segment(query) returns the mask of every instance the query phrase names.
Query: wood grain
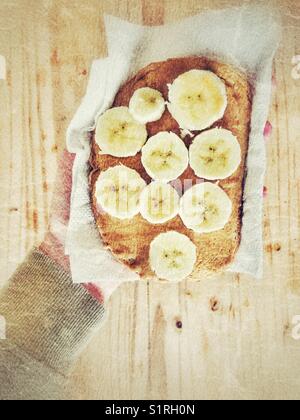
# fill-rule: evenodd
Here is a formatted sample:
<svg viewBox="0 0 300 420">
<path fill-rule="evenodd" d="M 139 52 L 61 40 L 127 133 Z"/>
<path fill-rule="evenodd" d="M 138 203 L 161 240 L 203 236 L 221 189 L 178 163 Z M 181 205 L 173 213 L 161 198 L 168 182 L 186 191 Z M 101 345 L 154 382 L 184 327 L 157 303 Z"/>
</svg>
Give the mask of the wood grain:
<svg viewBox="0 0 300 420">
<path fill-rule="evenodd" d="M 292 78 L 292 57 L 300 54 L 299 1 L 274 1 L 281 9 L 284 27 L 283 41 L 274 66 L 277 82 L 270 118 L 275 130 L 267 145 L 269 164 L 266 183 L 269 192 L 265 202 L 265 274 L 262 283 L 247 277 L 227 274 L 204 280 L 198 284 L 186 282 L 179 285 L 159 284 L 123 284 L 108 303 L 107 320 L 78 362 L 67 388 L 70 398 L 83 399 L 185 399 L 300 399 L 300 342 L 292 339 L 293 317 L 300 314 L 300 249 L 299 245 L 300 219 L 299 207 L 300 201 L 300 81 Z M 172 21 L 207 9 L 241 4 L 246 2 L 223 0 L 148 0 L 88 0 L 84 2 L 76 0 L 2 0 L 0 7 L 0 53 L 7 61 L 7 80 L 0 80 L 1 109 L 0 118 L 0 274 L 0 283 L 4 284 L 32 246 L 42 239 L 48 223 L 58 155 L 64 146 L 66 129 L 84 93 L 92 59 L 106 55 L 103 13 L 109 13 L 138 23 L 159 24 Z"/>
</svg>

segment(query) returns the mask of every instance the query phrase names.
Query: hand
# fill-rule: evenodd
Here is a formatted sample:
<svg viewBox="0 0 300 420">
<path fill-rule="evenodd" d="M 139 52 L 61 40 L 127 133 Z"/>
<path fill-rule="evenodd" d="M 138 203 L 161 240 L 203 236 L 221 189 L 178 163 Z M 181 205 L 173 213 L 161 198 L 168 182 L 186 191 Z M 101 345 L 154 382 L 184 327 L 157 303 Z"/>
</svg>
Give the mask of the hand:
<svg viewBox="0 0 300 420">
<path fill-rule="evenodd" d="M 58 170 L 51 209 L 51 213 L 49 229 L 42 244 L 40 245 L 39 249 L 64 269 L 65 271 L 70 272 L 70 264 L 69 257 L 65 255 L 65 244 L 67 231 L 70 215 L 70 205 L 72 186 L 72 172 L 75 155 L 70 153 L 65 150 L 60 159 L 58 165 Z M 104 292 L 97 286 L 91 283 L 87 283 L 82 285 L 99 301 L 103 304 L 104 298 Z M 112 287 L 105 286 L 106 292 L 105 297 L 109 296 L 112 292 Z M 113 289 L 117 286 L 112 284 Z"/>
</svg>

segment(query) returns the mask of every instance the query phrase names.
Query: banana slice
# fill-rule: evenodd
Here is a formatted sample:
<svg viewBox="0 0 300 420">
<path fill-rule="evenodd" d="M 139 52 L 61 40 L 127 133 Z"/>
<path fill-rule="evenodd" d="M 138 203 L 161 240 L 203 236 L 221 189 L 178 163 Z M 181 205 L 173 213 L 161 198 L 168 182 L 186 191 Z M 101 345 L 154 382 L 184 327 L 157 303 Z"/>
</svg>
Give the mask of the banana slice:
<svg viewBox="0 0 300 420">
<path fill-rule="evenodd" d="M 168 107 L 170 112 L 179 125 L 181 129 L 194 130 L 204 130 L 223 117 L 227 106 L 227 97 L 225 84 L 220 78 L 210 71 L 198 70 L 192 70 L 179 76 L 169 88 L 169 102 Z"/>
<path fill-rule="evenodd" d="M 240 145 L 236 137 L 228 130 L 216 128 L 203 133 L 196 137 L 191 146 L 189 151 L 190 157 L 190 164 L 196 175 L 196 176 L 210 180 L 224 179 L 232 175 L 238 168 L 241 162 L 241 150 Z"/>
<path fill-rule="evenodd" d="M 162 95 L 160 91 L 150 88 L 145 88 L 137 89 L 130 100 L 129 109 L 132 115 L 135 119 L 141 123 L 146 124 L 150 122 L 158 121 L 162 116 L 165 110 L 165 100 Z"/>
<path fill-rule="evenodd" d="M 141 149 L 145 143 L 147 138 L 147 133 L 146 126 L 135 120 L 127 107 L 116 107 L 118 108 L 113 108 L 107 111 L 98 119 L 96 129 L 96 141 L 100 148 L 102 153 L 111 155 L 115 157 L 124 157 L 135 156 Z"/>
<path fill-rule="evenodd" d="M 193 272 L 197 257 L 196 247 L 187 236 L 186 236 L 174 231 L 172 231 L 161 234 L 154 239 L 150 247 L 150 264 L 152 269 L 160 279 L 172 281 L 180 281 L 188 277 Z"/>
<path fill-rule="evenodd" d="M 174 218 L 178 214 L 179 210 L 179 203 L 180 199 L 178 194 L 176 190 L 170 185 L 159 181 L 155 181 L 148 185 L 143 191 L 140 198 L 141 208 L 140 212 L 143 217 L 148 221 L 153 224 L 161 224 L 166 222 Z"/>
<path fill-rule="evenodd" d="M 139 213 L 140 197 L 142 191 L 147 185 L 137 172 L 122 165 L 119 165 L 111 168 L 104 172 L 102 172 L 97 181 L 96 186 L 96 197 L 99 204 L 105 212 L 114 217 L 121 219 L 129 219 L 135 216 Z"/>
<path fill-rule="evenodd" d="M 189 162 L 188 151 L 184 143 L 175 133 L 162 132 L 150 138 L 142 150 L 142 163 L 148 174 L 150 176 L 155 180 L 167 182 L 177 179 L 186 169 Z"/>
<path fill-rule="evenodd" d="M 179 213 L 182 220 L 186 227 L 198 233 L 208 233 L 217 231 L 223 229 L 229 220 L 232 212 L 232 202 L 226 193 L 219 187 L 212 183 L 206 182 L 204 183 L 195 185 L 185 193 L 181 199 Z"/>
</svg>

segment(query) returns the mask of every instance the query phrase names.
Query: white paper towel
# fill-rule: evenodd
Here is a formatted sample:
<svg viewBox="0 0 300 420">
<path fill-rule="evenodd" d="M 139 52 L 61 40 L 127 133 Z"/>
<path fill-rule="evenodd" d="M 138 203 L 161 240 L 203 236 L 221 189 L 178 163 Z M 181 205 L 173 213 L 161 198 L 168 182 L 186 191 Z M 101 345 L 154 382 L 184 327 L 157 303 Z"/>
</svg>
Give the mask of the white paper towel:
<svg viewBox="0 0 300 420">
<path fill-rule="evenodd" d="M 236 65 L 246 71 L 253 81 L 255 87 L 244 199 L 244 210 L 241 245 L 230 271 L 249 274 L 261 279 L 263 270 L 262 218 L 263 199 L 262 194 L 266 164 L 263 130 L 268 116 L 271 92 L 272 63 L 280 38 L 280 21 L 275 11 L 265 7 L 255 6 L 244 7 L 207 12 L 175 23 L 157 27 L 145 27 L 132 24 L 111 16 L 105 16 L 105 21 L 109 58 L 94 61 L 86 95 L 68 130 L 67 137 L 68 150 L 76 155 L 73 173 L 73 183 L 70 220 L 67 237 L 66 251 L 70 256 L 72 274 L 74 282 L 93 282 L 101 285 L 108 284 L 113 288 L 122 281 L 135 280 L 139 277 L 120 263 L 102 245 L 91 209 L 88 182 L 88 162 L 90 154 L 89 132 L 94 128 L 97 117 L 112 105 L 115 96 L 122 84 L 144 66 L 153 62 L 175 57 L 194 55 L 204 55 Z"/>
</svg>

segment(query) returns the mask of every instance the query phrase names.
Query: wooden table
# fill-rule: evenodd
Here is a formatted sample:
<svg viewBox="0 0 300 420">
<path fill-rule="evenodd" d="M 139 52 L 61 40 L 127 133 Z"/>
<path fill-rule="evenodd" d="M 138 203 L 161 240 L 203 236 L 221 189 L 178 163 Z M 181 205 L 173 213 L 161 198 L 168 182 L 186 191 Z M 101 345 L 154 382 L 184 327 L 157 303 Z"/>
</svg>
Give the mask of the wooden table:
<svg viewBox="0 0 300 420">
<path fill-rule="evenodd" d="M 293 338 L 293 322 L 300 313 L 300 249 L 299 244 L 300 222 L 300 81 L 291 59 L 300 53 L 300 6 L 298 1 L 275 1 L 281 8 L 284 26 L 283 40 L 275 64 L 277 84 L 270 116 L 274 129 L 273 135 L 267 146 L 269 162 L 266 183 L 269 193 L 265 203 L 264 235 L 265 241 L 265 274 L 262 283 L 245 276 L 229 274 L 203 280 L 196 284 L 185 282 L 179 285 L 139 284 L 123 284 L 108 304 L 107 320 L 78 362 L 68 386 L 69 397 L 80 399 L 258 399 L 300 398 L 300 342 Z M 210 0 L 2 0 L 0 7 L 0 54 L 6 58 L 8 78 L 0 81 L 1 106 L 0 119 L 0 262 L 1 284 L 5 282 L 33 245 L 42 239 L 47 225 L 58 156 L 64 146 L 66 129 L 84 93 L 92 60 L 106 55 L 103 13 L 109 13 L 138 23 L 155 24 L 172 21 L 207 9 L 240 4 L 244 1 Z"/>
</svg>

